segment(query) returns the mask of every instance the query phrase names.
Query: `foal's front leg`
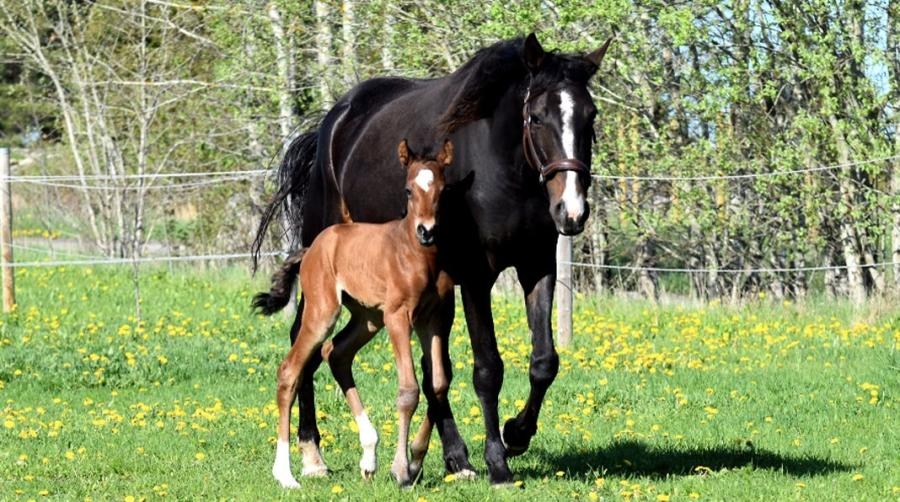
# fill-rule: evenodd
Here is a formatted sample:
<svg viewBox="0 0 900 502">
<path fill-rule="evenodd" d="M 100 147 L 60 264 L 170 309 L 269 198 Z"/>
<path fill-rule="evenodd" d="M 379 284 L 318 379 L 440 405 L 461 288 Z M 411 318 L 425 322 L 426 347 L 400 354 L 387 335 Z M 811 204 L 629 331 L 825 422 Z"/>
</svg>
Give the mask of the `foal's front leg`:
<svg viewBox="0 0 900 502">
<path fill-rule="evenodd" d="M 398 373 L 398 383 L 397 406 L 399 423 L 398 430 L 398 443 L 391 471 L 400 486 L 408 486 L 412 481 L 409 469 L 409 460 L 407 448 L 411 418 L 417 407 L 419 398 L 419 389 L 415 374 L 414 364 L 412 359 L 410 337 L 411 332 L 410 315 L 406 309 L 402 309 L 385 315 L 385 324 L 389 332 Z"/>
</svg>

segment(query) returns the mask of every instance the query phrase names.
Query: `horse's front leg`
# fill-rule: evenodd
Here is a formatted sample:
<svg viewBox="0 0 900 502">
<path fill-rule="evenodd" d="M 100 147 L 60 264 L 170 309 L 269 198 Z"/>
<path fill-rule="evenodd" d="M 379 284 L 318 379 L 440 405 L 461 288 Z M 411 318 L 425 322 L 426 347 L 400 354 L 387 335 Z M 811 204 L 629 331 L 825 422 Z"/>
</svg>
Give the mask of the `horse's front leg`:
<svg viewBox="0 0 900 502">
<path fill-rule="evenodd" d="M 531 271 L 517 270 L 525 297 L 527 318 L 532 335 L 532 352 L 530 362 L 530 393 L 524 408 L 518 415 L 504 423 L 503 438 L 507 453 L 511 456 L 520 455 L 528 449 L 531 438 L 536 434 L 538 417 L 547 390 L 557 375 L 559 366 L 559 357 L 554 345 L 551 324 L 551 314 L 556 276 L 553 268 L 543 273 Z"/>
<path fill-rule="evenodd" d="M 503 379 L 503 362 L 498 351 L 491 310 L 490 294 L 492 282 L 470 283 L 462 284 L 462 297 L 474 358 L 473 382 L 476 393 L 481 403 L 486 435 L 485 444 L 485 459 L 488 469 L 489 479 L 492 484 L 503 484 L 512 482 L 512 474 L 508 466 L 506 451 L 502 441 L 499 425 L 498 398 Z"/>
<path fill-rule="evenodd" d="M 469 461 L 468 450 L 458 430 L 449 402 L 448 393 L 453 374 L 449 353 L 449 337 L 454 315 L 454 296 L 451 288 L 448 295 L 436 305 L 435 309 L 424 316 L 422 321 L 417 321 L 416 330 L 421 343 L 423 354 L 421 362 L 422 374 L 422 388 L 428 404 L 426 415 L 412 443 L 410 469 L 411 475 L 414 480 L 420 475 L 423 462 L 428 449 L 433 426 L 437 427 L 442 443 L 446 471 L 455 475 L 460 479 L 474 479 L 475 472 Z"/>
</svg>

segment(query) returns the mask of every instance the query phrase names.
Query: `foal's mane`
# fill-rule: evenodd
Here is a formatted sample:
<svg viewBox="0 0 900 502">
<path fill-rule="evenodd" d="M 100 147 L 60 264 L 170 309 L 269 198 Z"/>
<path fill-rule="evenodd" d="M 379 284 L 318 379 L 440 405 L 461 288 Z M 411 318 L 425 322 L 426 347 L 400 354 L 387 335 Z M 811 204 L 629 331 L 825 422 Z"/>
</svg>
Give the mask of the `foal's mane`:
<svg viewBox="0 0 900 502">
<path fill-rule="evenodd" d="M 480 50 L 466 63 L 448 77 L 448 86 L 454 94 L 450 105 L 440 118 L 439 127 L 443 133 L 449 134 L 470 123 L 490 115 L 506 91 L 512 86 L 519 86 L 523 97 L 526 88 L 530 86 L 533 94 L 541 92 L 566 82 L 584 85 L 598 68 L 582 56 L 549 51 L 545 53 L 539 72 L 528 78 L 529 73 L 522 55 L 525 38 L 519 38 L 498 42 Z"/>
</svg>

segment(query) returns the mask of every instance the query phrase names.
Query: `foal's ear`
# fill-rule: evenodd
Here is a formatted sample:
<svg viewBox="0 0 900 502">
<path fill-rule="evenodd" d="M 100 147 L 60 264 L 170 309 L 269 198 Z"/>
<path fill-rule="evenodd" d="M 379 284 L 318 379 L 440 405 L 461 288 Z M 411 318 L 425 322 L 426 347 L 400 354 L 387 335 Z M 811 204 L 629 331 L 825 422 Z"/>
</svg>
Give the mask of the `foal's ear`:
<svg viewBox="0 0 900 502">
<path fill-rule="evenodd" d="M 447 167 L 452 163 L 453 159 L 453 145 L 450 139 L 445 139 L 442 149 L 438 154 L 436 158 L 437 162 L 443 167 Z"/>
<path fill-rule="evenodd" d="M 545 52 L 534 33 L 532 31 L 525 40 L 523 50 L 523 57 L 526 65 L 531 73 L 536 73 L 542 64 Z"/>
<path fill-rule="evenodd" d="M 400 161 L 404 166 L 408 166 L 410 159 L 410 154 L 408 144 L 406 139 L 404 138 L 398 146 L 398 154 Z"/>
<path fill-rule="evenodd" d="M 599 67 L 610 44 L 615 37 L 616 36 L 611 36 L 600 48 L 586 55 L 584 58 L 596 67 Z"/>
</svg>

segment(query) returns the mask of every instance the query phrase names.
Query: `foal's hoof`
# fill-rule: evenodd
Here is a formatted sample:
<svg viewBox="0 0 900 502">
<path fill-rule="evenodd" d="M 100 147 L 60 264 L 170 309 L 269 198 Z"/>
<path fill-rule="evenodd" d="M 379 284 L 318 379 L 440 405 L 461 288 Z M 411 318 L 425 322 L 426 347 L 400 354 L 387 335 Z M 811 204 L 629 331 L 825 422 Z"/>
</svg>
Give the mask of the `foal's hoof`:
<svg viewBox="0 0 900 502">
<path fill-rule="evenodd" d="M 364 469 L 360 470 L 362 478 L 366 481 L 371 481 L 374 477 L 375 472 Z"/>
<path fill-rule="evenodd" d="M 295 489 L 300 487 L 300 485 L 289 471 L 282 472 L 273 468 L 273 475 L 277 481 L 278 481 L 282 488 L 289 489 Z"/>
<path fill-rule="evenodd" d="M 504 424 L 501 436 L 508 457 L 512 457 L 520 455 L 526 452 L 529 447 L 532 435 L 522 431 L 515 423 L 512 419 Z"/>
<path fill-rule="evenodd" d="M 421 479 L 423 471 L 422 467 L 422 463 L 412 462 L 409 467 L 409 476 L 412 481 L 412 484 L 416 484 Z"/>
</svg>

